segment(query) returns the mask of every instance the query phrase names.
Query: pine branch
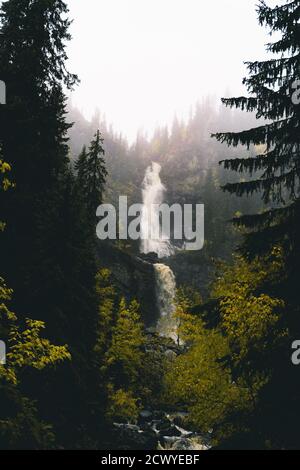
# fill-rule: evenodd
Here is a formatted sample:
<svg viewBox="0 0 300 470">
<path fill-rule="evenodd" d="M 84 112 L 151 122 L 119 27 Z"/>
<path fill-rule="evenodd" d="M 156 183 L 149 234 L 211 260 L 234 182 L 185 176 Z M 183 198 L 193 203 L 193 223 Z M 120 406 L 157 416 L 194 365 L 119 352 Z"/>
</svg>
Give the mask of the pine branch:
<svg viewBox="0 0 300 470">
<path fill-rule="evenodd" d="M 276 149 L 269 152 L 265 154 L 258 155 L 254 157 L 242 158 L 228 159 L 220 161 L 219 164 L 224 166 L 224 169 L 234 171 L 240 173 L 244 172 L 248 172 L 252 176 L 256 172 L 265 168 L 267 168 L 269 172 L 274 172 L 280 169 L 284 169 L 288 164 L 291 169 L 292 165 L 299 155 L 299 152 L 291 150 L 290 151 L 281 153 L 278 147 Z"/>
</svg>

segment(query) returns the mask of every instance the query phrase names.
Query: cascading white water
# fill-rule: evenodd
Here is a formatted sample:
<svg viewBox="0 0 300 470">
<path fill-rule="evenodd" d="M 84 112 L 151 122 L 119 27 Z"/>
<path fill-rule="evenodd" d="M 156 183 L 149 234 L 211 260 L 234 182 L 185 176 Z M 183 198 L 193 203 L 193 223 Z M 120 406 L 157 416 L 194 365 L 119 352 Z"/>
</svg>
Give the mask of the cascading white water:
<svg viewBox="0 0 300 470">
<path fill-rule="evenodd" d="M 160 317 L 157 323 L 157 330 L 161 336 L 169 337 L 176 341 L 178 340 L 177 331 L 177 320 L 174 315 L 175 309 L 176 280 L 173 272 L 169 266 L 160 263 L 154 265 L 155 273 L 157 302 L 160 314 Z"/>
<path fill-rule="evenodd" d="M 162 183 L 160 177 L 161 166 L 153 161 L 152 164 L 147 168 L 143 182 L 142 190 L 143 202 L 143 208 L 141 216 L 141 252 L 145 254 L 153 252 L 157 254 L 159 258 L 165 258 L 174 254 L 174 249 L 170 241 L 162 238 L 156 239 L 151 238 L 151 234 L 156 233 L 160 233 L 161 228 L 160 224 L 159 217 L 149 217 L 154 204 L 159 205 L 163 203 L 163 199 L 166 188 Z M 155 273 L 157 302 L 160 314 L 160 318 L 157 324 L 157 330 L 160 335 L 170 337 L 177 341 L 176 328 L 176 321 L 174 317 L 175 304 L 176 282 L 174 274 L 169 266 L 159 263 L 154 264 Z"/>
<path fill-rule="evenodd" d="M 157 163 L 153 162 L 146 170 L 145 176 L 142 185 L 143 208 L 141 215 L 141 252 L 145 254 L 152 252 L 157 254 L 159 258 L 164 258 L 173 254 L 174 250 L 169 240 L 162 237 L 161 228 L 159 217 L 155 216 L 158 214 L 158 206 L 163 203 L 163 200 L 166 189 L 162 183 L 160 177 L 161 166 Z M 161 234 L 161 235 L 158 239 L 154 238 L 152 234 Z"/>
</svg>

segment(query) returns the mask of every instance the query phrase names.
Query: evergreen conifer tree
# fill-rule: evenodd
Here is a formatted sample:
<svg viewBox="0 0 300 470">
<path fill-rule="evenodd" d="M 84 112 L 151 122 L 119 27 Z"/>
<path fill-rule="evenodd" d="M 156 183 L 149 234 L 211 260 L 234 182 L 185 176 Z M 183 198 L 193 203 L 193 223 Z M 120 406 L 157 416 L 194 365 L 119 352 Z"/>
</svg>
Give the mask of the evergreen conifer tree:
<svg viewBox="0 0 300 470">
<path fill-rule="evenodd" d="M 82 167 L 81 172 L 83 178 L 84 191 L 88 210 L 94 215 L 97 208 L 102 202 L 104 187 L 106 180 L 107 172 L 104 158 L 103 157 L 105 153 L 102 145 L 104 140 L 101 137 L 99 129 L 90 144 L 89 150 L 86 156 L 85 165 Z M 84 157 L 85 156 L 81 155 L 81 162 Z"/>
<path fill-rule="evenodd" d="M 264 203 L 269 204 L 269 209 L 261 214 L 246 215 L 235 220 L 236 223 L 250 229 L 245 246 L 245 252 L 265 250 L 277 241 L 283 242 L 288 250 L 293 250 L 299 241 L 299 233 L 295 222 L 300 214 L 300 187 L 299 183 L 300 169 L 300 105 L 295 105 L 293 98 L 295 84 L 300 75 L 300 0 L 295 0 L 270 8 L 264 1 L 260 1 L 258 8 L 259 23 L 268 27 L 271 34 L 281 34 L 279 39 L 267 45 L 267 51 L 276 55 L 270 59 L 262 61 L 248 62 L 249 77 L 243 80 L 251 96 L 226 99 L 222 100 L 225 105 L 256 113 L 257 118 L 264 118 L 264 122 L 255 128 L 239 132 L 218 133 L 215 138 L 232 146 L 243 145 L 249 148 L 251 144 L 265 147 L 265 152 L 248 158 L 236 158 L 223 161 L 224 168 L 240 173 L 246 173 L 255 177 L 245 181 L 225 184 L 224 189 L 239 196 L 261 192 Z"/>
<path fill-rule="evenodd" d="M 82 150 L 74 166 L 77 174 L 77 180 L 79 184 L 82 188 L 84 187 L 86 174 L 87 160 L 87 151 L 86 146 L 83 146 Z"/>
<path fill-rule="evenodd" d="M 241 251 L 248 257 L 270 251 L 279 244 L 283 249 L 284 268 L 280 279 L 270 288 L 270 278 L 266 280 L 264 288 L 273 295 L 284 300 L 285 314 L 280 320 L 287 330 L 280 347 L 274 349 L 270 343 L 272 377 L 260 393 L 259 405 L 253 414 L 253 429 L 260 429 L 261 435 L 266 438 L 272 448 L 299 448 L 299 440 L 297 431 L 299 410 L 299 373 L 291 363 L 290 350 L 293 340 L 300 335 L 299 319 L 300 305 L 298 273 L 300 264 L 299 248 L 300 236 L 299 224 L 300 208 L 300 108 L 295 94 L 300 74 L 300 0 L 287 1 L 273 7 L 268 6 L 265 1 L 260 1 L 258 8 L 259 23 L 268 27 L 271 33 L 279 36 L 277 40 L 267 45 L 267 50 L 275 55 L 270 60 L 258 61 L 247 63 L 250 77 L 243 79 L 250 96 L 226 99 L 222 100 L 225 105 L 250 112 L 256 111 L 256 117 L 264 119 L 263 123 L 254 128 L 240 132 L 219 133 L 214 136 L 221 142 L 225 142 L 230 146 L 245 145 L 248 149 L 253 144 L 265 150 L 259 154 L 245 158 L 234 158 L 221 162 L 225 168 L 240 173 L 248 173 L 251 177 L 246 181 L 225 184 L 224 190 L 239 196 L 261 194 L 264 202 L 270 207 L 262 213 L 241 216 L 234 219 L 236 224 L 246 228 L 245 240 Z"/>
<path fill-rule="evenodd" d="M 33 318 L 39 318 L 47 324 L 51 340 L 68 344 L 72 355 L 72 363 L 63 365 L 61 370 L 46 373 L 45 380 L 38 379 L 36 384 L 31 377 L 25 377 L 26 387 L 38 390 L 41 411 L 47 415 L 47 421 L 55 424 L 58 442 L 65 447 L 81 446 L 84 439 L 89 439 L 92 418 L 99 423 L 101 419 L 89 403 L 95 402 L 95 376 L 92 365 L 92 350 L 95 343 L 95 330 L 97 315 L 96 297 L 94 291 L 94 279 L 96 272 L 94 236 L 95 230 L 88 219 L 85 205 L 69 167 L 67 133 L 70 126 L 66 121 L 66 102 L 63 87 L 70 89 L 77 83 L 77 77 L 66 70 L 66 42 L 71 38 L 68 31 L 70 24 L 67 5 L 63 0 L 8 0 L 2 4 L 0 12 L 0 49 L 1 77 L 7 84 L 7 104 L 0 107 L 0 143 L 2 147 L 1 159 L 12 166 L 11 179 L 16 182 L 15 191 L 2 194 L 0 204 L 1 210 L 0 219 L 5 221 L 6 229 L 3 235 L 1 262 L 2 274 L 14 291 L 13 308 L 19 312 L 30 312 Z M 86 430 L 85 436 L 81 435 L 83 426 Z M 74 432 L 69 434 L 70 425 Z"/>
</svg>

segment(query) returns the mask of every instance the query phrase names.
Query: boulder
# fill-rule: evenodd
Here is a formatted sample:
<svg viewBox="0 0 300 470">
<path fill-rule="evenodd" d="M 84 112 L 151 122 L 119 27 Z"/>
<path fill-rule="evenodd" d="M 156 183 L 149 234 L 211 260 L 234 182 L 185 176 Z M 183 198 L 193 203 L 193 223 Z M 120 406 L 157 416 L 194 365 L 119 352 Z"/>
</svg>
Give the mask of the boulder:
<svg viewBox="0 0 300 470">
<path fill-rule="evenodd" d="M 156 450 L 158 443 L 158 439 L 155 432 L 149 428 L 145 431 L 141 430 L 138 426 L 124 425 L 119 425 L 115 427 L 113 435 L 114 449 L 117 450 Z"/>
<path fill-rule="evenodd" d="M 163 420 L 165 417 L 165 413 L 162 411 L 158 410 L 154 410 L 153 413 L 154 419 L 159 420 Z"/>
<path fill-rule="evenodd" d="M 140 423 L 148 422 L 152 420 L 153 416 L 153 415 L 152 411 L 148 410 L 142 410 L 141 412 L 140 410 L 138 421 Z"/>
<path fill-rule="evenodd" d="M 177 355 L 175 351 L 170 349 L 167 349 L 164 353 L 164 355 L 167 359 L 172 361 L 176 359 Z"/>
<path fill-rule="evenodd" d="M 185 415 L 176 415 L 173 419 L 173 423 L 178 426 L 182 428 L 185 428 L 186 424 L 186 420 L 187 416 Z"/>
<path fill-rule="evenodd" d="M 167 429 L 160 430 L 160 436 L 163 437 L 179 437 L 181 436 L 181 432 L 174 426 L 171 426 Z"/>
<path fill-rule="evenodd" d="M 167 418 L 165 417 L 159 421 L 156 425 L 156 429 L 159 431 L 161 431 L 166 430 L 170 428 L 172 424 L 170 420 Z"/>
</svg>

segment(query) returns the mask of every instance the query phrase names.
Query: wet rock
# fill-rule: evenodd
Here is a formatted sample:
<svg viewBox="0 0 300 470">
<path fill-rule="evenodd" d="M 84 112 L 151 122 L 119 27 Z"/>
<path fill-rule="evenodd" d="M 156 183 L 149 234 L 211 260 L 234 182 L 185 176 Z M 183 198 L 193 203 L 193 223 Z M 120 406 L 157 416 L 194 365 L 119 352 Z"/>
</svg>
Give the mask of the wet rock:
<svg viewBox="0 0 300 470">
<path fill-rule="evenodd" d="M 208 449 L 208 447 L 202 442 L 200 437 L 197 437 L 193 438 L 183 438 L 176 441 L 172 446 L 172 450 L 189 450 L 187 451 L 196 450 L 204 451 Z"/>
<path fill-rule="evenodd" d="M 146 334 L 150 336 L 157 335 L 157 330 L 155 326 L 151 327 L 148 327 L 146 330 Z"/>
<path fill-rule="evenodd" d="M 192 447 L 192 445 L 189 439 L 184 438 L 177 441 L 172 445 L 172 450 L 192 450 L 191 445 Z"/>
<path fill-rule="evenodd" d="M 142 410 L 141 412 L 140 410 L 138 422 L 141 423 L 143 423 L 149 421 L 153 418 L 153 414 L 152 411 L 148 410 Z"/>
<path fill-rule="evenodd" d="M 164 429 L 160 431 L 160 436 L 165 437 L 179 437 L 181 436 L 181 432 L 174 426 L 172 426 L 167 429 Z"/>
<path fill-rule="evenodd" d="M 115 429 L 113 434 L 114 444 L 116 450 L 152 450 L 157 448 L 158 443 L 158 439 L 155 432 L 150 428 L 144 431 L 138 426 L 123 424 L 119 425 L 115 423 Z"/>
<path fill-rule="evenodd" d="M 140 428 L 142 431 L 147 433 L 148 432 L 152 433 L 154 431 L 155 433 L 155 428 L 153 428 L 153 426 L 149 423 L 142 423 L 140 426 Z"/>
<path fill-rule="evenodd" d="M 153 252 L 152 252 L 145 254 L 141 253 L 139 254 L 139 258 L 140 258 L 147 262 L 154 264 L 158 262 L 159 260 L 157 253 Z"/>
<path fill-rule="evenodd" d="M 167 349 L 164 353 L 164 355 L 167 359 L 171 361 L 176 359 L 177 357 L 177 355 L 175 351 L 170 349 Z"/>
<path fill-rule="evenodd" d="M 178 415 L 173 418 L 173 423 L 178 426 L 182 428 L 184 428 L 186 425 L 186 415 Z"/>
<path fill-rule="evenodd" d="M 165 417 L 165 413 L 161 411 L 157 410 L 156 410 L 153 412 L 153 416 L 155 420 L 163 420 Z"/>
<path fill-rule="evenodd" d="M 158 307 L 153 300 L 156 298 L 155 283 L 155 274 L 152 262 L 147 261 L 122 250 L 113 244 L 106 241 L 97 240 L 98 263 L 100 267 L 108 268 L 111 272 L 111 281 L 116 287 L 117 292 L 127 299 L 128 301 L 135 297 L 141 305 L 142 318 L 147 328 L 150 327 L 157 322 L 159 315 Z"/>
<path fill-rule="evenodd" d="M 170 428 L 172 424 L 170 420 L 167 418 L 165 417 L 159 421 L 156 425 L 156 429 L 160 431 L 166 430 Z"/>
</svg>

